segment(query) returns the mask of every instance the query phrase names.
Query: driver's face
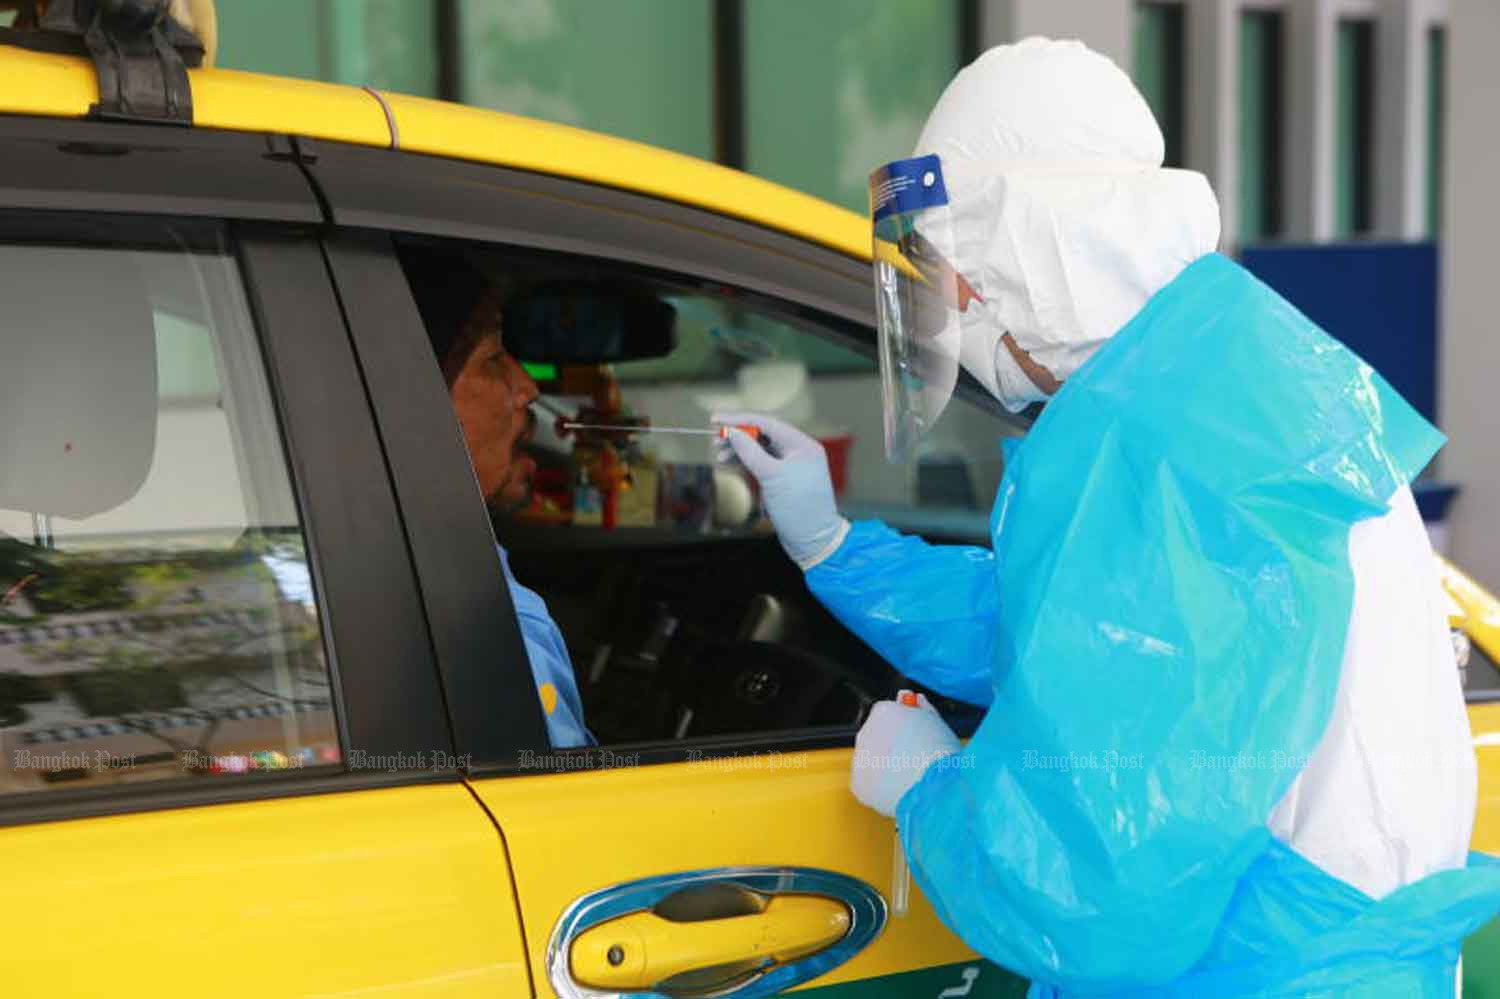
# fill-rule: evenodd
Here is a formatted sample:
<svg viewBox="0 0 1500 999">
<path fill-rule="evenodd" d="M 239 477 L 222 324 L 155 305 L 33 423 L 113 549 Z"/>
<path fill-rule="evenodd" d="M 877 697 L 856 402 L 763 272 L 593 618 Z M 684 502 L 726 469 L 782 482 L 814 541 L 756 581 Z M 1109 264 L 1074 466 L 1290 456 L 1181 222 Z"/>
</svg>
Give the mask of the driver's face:
<svg viewBox="0 0 1500 999">
<path fill-rule="evenodd" d="M 537 386 L 515 358 L 503 349 L 497 329 L 481 336 L 452 383 L 449 391 L 480 487 L 487 502 L 498 509 L 509 509 L 527 502 L 536 465 L 533 459 L 519 452 L 518 446 L 531 436 L 533 423 L 528 406 L 538 395 Z"/>
</svg>

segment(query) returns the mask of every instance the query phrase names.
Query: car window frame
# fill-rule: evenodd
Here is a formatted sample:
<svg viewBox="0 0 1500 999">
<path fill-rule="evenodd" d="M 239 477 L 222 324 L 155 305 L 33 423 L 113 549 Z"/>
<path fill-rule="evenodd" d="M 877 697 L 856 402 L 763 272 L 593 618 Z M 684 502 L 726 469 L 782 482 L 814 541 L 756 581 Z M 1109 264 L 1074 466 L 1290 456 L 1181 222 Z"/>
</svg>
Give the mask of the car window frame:
<svg viewBox="0 0 1500 999">
<path fill-rule="evenodd" d="M 431 628 L 432 642 L 449 709 L 455 743 L 460 760 L 519 760 L 523 752 L 548 748 L 547 731 L 518 620 L 458 422 L 419 313 L 390 238 L 384 233 L 338 230 L 326 235 L 323 246 L 381 433 L 421 585 L 421 597 Z"/>
<path fill-rule="evenodd" d="M 664 200 L 562 178 L 420 154 L 319 143 L 317 160 L 306 165 L 332 215 L 339 240 L 364 241 L 391 255 L 388 267 L 397 267 L 389 236 L 435 237 L 505 250 L 560 252 L 687 284 L 723 286 L 753 297 L 757 308 L 824 330 L 844 346 L 875 357 L 875 312 L 869 263 L 769 228 Z M 749 753 L 851 747 L 858 727 L 845 725 L 547 751 L 536 757 L 536 744 L 487 721 L 484 702 L 450 697 L 458 750 L 474 776 L 553 773 L 607 767 L 626 757 L 636 763 L 667 763 Z M 380 390 L 372 383 L 372 401 L 381 425 L 454 425 L 447 401 L 418 403 L 408 394 Z M 478 551 L 495 542 L 487 518 L 467 518 L 463 536 L 444 539 Z M 484 570 L 465 583 L 424 571 L 423 586 L 493 588 L 494 570 Z M 959 384 L 958 395 L 1003 419 L 1013 419 L 975 384 Z M 505 667 L 516 698 L 535 700 L 533 678 L 516 670 L 513 650 Z M 436 509 L 412 509 L 403 494 L 403 512 L 414 537 L 429 536 L 438 524 L 421 525 Z M 382 315 L 349 318 L 356 342 L 377 342 Z M 429 456 L 412 455 L 410 468 L 392 451 L 393 478 L 417 482 Z M 487 665 L 449 661 L 441 664 L 448 687 L 463 686 L 462 672 Z M 462 501 L 479 511 L 472 485 Z M 434 633 L 441 659 L 444 639 Z"/>
<path fill-rule="evenodd" d="M 164 221 L 225 228 L 248 303 L 312 572 L 343 758 L 337 765 L 205 779 L 157 781 L 11 795 L 0 801 L 0 826 L 461 779 L 411 553 L 363 379 L 318 238 L 324 211 L 300 164 L 278 153 L 288 145 L 285 137 L 0 115 L 0 150 L 26 146 L 28 155 L 7 159 L 0 171 L 0 233 L 50 234 L 89 243 L 126 241 L 133 227 L 153 228 Z"/>
<path fill-rule="evenodd" d="M 822 328 L 844 346 L 875 359 L 877 321 L 871 262 L 773 228 L 675 202 L 599 184 L 519 169 L 419 153 L 325 141 L 304 141 L 302 166 L 336 228 L 432 237 L 581 256 L 656 272 L 664 279 L 692 284 L 718 283 L 761 297 L 756 306 L 794 323 L 800 319 Z M 954 395 L 1024 433 L 1035 413 L 1011 414 L 967 372 L 961 370 Z"/>
</svg>

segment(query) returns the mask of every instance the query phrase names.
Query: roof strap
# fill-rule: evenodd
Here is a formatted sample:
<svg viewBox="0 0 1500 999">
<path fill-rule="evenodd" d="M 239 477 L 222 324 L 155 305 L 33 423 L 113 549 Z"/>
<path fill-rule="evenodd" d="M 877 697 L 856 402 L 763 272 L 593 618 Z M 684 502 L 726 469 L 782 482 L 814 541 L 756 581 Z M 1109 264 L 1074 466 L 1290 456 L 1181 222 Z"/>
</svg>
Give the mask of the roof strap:
<svg viewBox="0 0 1500 999">
<path fill-rule="evenodd" d="M 168 15 L 169 0 L 51 0 L 40 20 L 39 32 L 76 37 L 96 67 L 100 99 L 90 110 L 90 117 L 114 120 L 191 124 L 193 119 L 191 90 L 186 68 L 201 65 L 204 52 L 203 43 Z"/>
</svg>

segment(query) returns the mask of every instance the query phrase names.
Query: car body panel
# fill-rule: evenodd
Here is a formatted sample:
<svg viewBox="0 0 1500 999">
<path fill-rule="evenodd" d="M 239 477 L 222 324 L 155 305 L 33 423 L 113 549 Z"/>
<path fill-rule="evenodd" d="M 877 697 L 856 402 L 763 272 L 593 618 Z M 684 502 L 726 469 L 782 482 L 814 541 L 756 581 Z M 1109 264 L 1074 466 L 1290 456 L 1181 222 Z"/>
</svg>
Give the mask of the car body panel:
<svg viewBox="0 0 1500 999">
<path fill-rule="evenodd" d="M 693 157 L 574 127 L 424 98 L 382 93 L 395 121 L 394 136 L 377 97 L 361 88 L 222 69 L 190 70 L 196 126 L 230 130 L 292 134 L 362 145 L 387 147 L 568 177 L 693 205 L 776 229 L 865 260 L 872 254 L 868 224 L 862 216 L 819 199 L 760 178 Z M 85 59 L 0 47 L 0 77 L 8 82 L 0 91 L 0 113 L 80 117 L 98 100 L 93 68 Z"/>
<path fill-rule="evenodd" d="M 689 870 L 752 865 L 793 865 L 826 869 L 854 877 L 889 895 L 895 834 L 893 823 L 860 805 L 847 791 L 852 749 L 771 753 L 645 766 L 632 753 L 592 750 L 595 771 L 475 779 L 471 784 L 506 835 L 537 992 L 550 995 L 546 965 L 547 945 L 560 916 L 578 899 L 600 889 L 641 878 Z M 880 937 L 850 961 L 809 983 L 809 989 L 974 960 L 972 953 L 940 924 L 931 907 L 914 886 L 909 914 L 890 919 Z M 523 757 L 523 765 L 565 767 L 584 758 L 559 755 L 553 760 Z M 1014 980 L 997 968 L 988 967 L 985 981 Z"/>
<path fill-rule="evenodd" d="M 7 46 L 0 46 L 0 78 L 6 81 L 0 89 L 0 112 L 13 114 L 79 117 L 86 115 L 91 105 L 98 101 L 97 79 L 92 65 L 84 59 L 30 51 Z"/>
<path fill-rule="evenodd" d="M 1471 848 L 1488 854 L 1500 854 L 1500 701 L 1469 703 L 1468 709 L 1478 768 L 1478 798 Z M 1465 986 L 1464 994 L 1472 999 L 1500 996 L 1500 919 L 1494 919 L 1466 940 L 1463 945 Z M 1475 664 L 1469 669 L 1488 668 Z"/>
<path fill-rule="evenodd" d="M 1457 621 L 1450 617 L 1450 622 L 1465 631 L 1473 642 L 1487 654 L 1492 661 L 1500 662 L 1500 600 L 1486 590 L 1445 558 L 1438 557 L 1442 584 L 1457 606 Z"/>
<path fill-rule="evenodd" d="M 379 100 L 361 88 L 221 69 L 189 70 L 196 126 L 229 130 L 294 134 L 365 145 L 390 146 L 392 136 Z M 98 85 L 92 64 L 83 58 L 30 51 L 0 45 L 0 77 L 7 81 L 0 91 L 0 112 L 63 117 L 84 117 L 98 100 Z"/>
<path fill-rule="evenodd" d="M 399 149 L 540 172 L 643 193 L 757 223 L 868 260 L 871 254 L 869 225 L 861 216 L 817 198 L 723 166 L 646 145 L 558 124 L 422 98 L 385 94 L 396 122 Z"/>
<path fill-rule="evenodd" d="M 530 993 L 503 845 L 495 829 L 461 782 L 434 784 L 201 807 L 19 827 L 5 830 L 4 979 L 7 996 L 104 995 L 149 990 L 157 996 L 243 995 L 520 996 Z"/>
<path fill-rule="evenodd" d="M 1478 765 L 1478 806 L 1471 845 L 1473 849 L 1492 854 L 1500 854 L 1500 701 L 1467 705 Z"/>
<path fill-rule="evenodd" d="M 954 999 L 1025 999 L 1030 983 L 987 962 L 970 961 L 892 974 L 878 978 L 848 981 L 830 985 L 815 984 L 794 993 L 803 999 L 905 999 L 912 996 Z"/>
<path fill-rule="evenodd" d="M 389 146 L 392 136 L 380 103 L 371 93 L 360 88 L 221 69 L 190 70 L 195 125 L 209 128 L 302 135 L 360 145 Z"/>
</svg>

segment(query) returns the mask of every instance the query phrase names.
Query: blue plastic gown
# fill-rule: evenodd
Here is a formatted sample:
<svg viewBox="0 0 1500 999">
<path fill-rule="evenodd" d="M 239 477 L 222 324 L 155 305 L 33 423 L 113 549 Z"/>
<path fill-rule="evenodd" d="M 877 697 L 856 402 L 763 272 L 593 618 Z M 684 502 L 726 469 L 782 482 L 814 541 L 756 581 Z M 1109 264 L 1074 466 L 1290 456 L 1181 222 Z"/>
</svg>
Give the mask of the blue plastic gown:
<svg viewBox="0 0 1500 999">
<path fill-rule="evenodd" d="M 1033 980 L 1032 996 L 1451 995 L 1460 941 L 1500 909 L 1500 863 L 1475 854 L 1467 870 L 1437 874 L 1376 902 L 1276 842 L 1265 822 L 1317 744 L 1334 702 L 1354 591 L 1347 542 L 1352 523 L 1387 512 L 1387 500 L 1430 460 L 1443 438 L 1362 362 L 1235 263 L 1210 254 L 1190 266 L 1068 380 L 1009 458 L 991 518 L 992 549 L 931 546 L 874 522 L 858 522 L 836 554 L 807 573 L 808 586 L 846 624 L 902 671 L 935 690 L 990 709 L 956 767 L 932 768 L 898 805 L 897 819 L 916 880 L 947 925 L 984 956 Z"/>
</svg>

